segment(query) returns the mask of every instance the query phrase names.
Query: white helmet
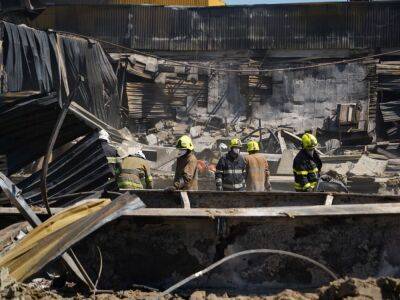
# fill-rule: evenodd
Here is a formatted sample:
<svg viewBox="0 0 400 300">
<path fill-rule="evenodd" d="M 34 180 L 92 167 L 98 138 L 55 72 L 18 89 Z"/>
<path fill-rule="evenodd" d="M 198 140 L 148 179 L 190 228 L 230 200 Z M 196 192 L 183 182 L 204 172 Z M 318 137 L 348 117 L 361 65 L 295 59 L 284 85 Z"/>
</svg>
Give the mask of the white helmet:
<svg viewBox="0 0 400 300">
<path fill-rule="evenodd" d="M 107 142 L 108 143 L 110 143 L 110 136 L 108 132 L 103 129 L 101 130 L 100 130 L 98 134 L 99 136 L 98 138 L 101 140 L 103 140 Z"/>
<path fill-rule="evenodd" d="M 147 159 L 146 158 L 144 154 L 141 149 L 140 149 L 136 147 L 128 147 L 128 155 L 131 156 L 138 157 L 143 159 Z"/>
</svg>

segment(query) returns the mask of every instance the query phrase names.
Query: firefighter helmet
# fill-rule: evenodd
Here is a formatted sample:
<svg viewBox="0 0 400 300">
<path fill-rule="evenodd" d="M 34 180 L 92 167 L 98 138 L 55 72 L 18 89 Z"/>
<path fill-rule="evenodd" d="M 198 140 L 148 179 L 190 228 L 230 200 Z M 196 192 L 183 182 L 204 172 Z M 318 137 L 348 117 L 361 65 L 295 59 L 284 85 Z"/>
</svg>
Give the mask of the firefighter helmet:
<svg viewBox="0 0 400 300">
<path fill-rule="evenodd" d="M 240 139 L 236 138 L 233 138 L 230 142 L 230 148 L 236 148 L 234 147 L 238 148 L 242 147 L 242 143 L 241 143 Z"/>
<path fill-rule="evenodd" d="M 176 146 L 177 149 L 181 149 L 194 150 L 194 146 L 190 137 L 186 135 L 184 135 L 178 139 Z"/>
<path fill-rule="evenodd" d="M 250 152 L 254 151 L 258 151 L 260 150 L 258 142 L 252 140 L 248 142 L 247 145 L 247 151 Z"/>
<path fill-rule="evenodd" d="M 302 145 L 303 148 L 308 150 L 309 149 L 313 149 L 317 146 L 318 142 L 315 136 L 309 133 L 305 133 L 302 137 L 301 141 Z"/>
</svg>

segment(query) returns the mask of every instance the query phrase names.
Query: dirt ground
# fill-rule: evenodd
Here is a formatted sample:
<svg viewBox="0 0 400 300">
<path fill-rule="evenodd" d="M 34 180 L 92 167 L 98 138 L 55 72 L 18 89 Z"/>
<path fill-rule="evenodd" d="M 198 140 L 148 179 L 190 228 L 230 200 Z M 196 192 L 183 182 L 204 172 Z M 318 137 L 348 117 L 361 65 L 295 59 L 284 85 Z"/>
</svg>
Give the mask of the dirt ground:
<svg viewBox="0 0 400 300">
<path fill-rule="evenodd" d="M 375 300 L 386 299 L 400 299 L 400 279 L 390 278 L 369 279 L 363 280 L 352 278 L 345 278 L 332 282 L 327 286 L 322 287 L 311 293 L 305 293 L 289 290 L 285 290 L 279 294 L 266 296 L 259 295 L 245 296 L 233 296 L 226 293 L 218 295 L 202 291 L 194 291 L 190 296 L 182 297 L 176 294 L 163 297 L 157 292 L 147 292 L 136 290 L 115 292 L 111 293 L 101 293 L 94 295 L 86 295 L 76 294 L 72 296 L 63 296 L 56 291 L 44 288 L 37 284 L 26 284 L 18 283 L 12 280 L 3 278 L 1 281 L 0 292 L 0 299 L 12 299 L 31 300 L 44 299 L 48 300 L 57 299 L 89 299 L 110 300 L 129 299 L 148 300 L 155 299 L 176 300 L 180 299 L 199 300 L 217 300 L 221 299 L 256 300 L 260 299 L 269 300 L 337 300 L 341 299 L 352 300 L 360 300 L 371 299 Z"/>
</svg>

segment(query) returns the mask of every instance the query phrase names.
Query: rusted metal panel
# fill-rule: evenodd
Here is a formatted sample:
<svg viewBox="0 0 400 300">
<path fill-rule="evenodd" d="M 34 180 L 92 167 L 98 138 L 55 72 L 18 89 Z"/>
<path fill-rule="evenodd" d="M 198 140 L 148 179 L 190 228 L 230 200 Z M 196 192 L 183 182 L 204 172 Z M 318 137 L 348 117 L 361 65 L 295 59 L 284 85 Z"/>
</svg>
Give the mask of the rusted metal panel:
<svg viewBox="0 0 400 300">
<path fill-rule="evenodd" d="M 400 3 L 396 2 L 344 2 L 334 3 L 271 5 L 216 7 L 212 8 L 202 7 L 197 8 L 120 5 L 68 5 L 51 7 L 34 21 L 35 25 L 86 34 L 131 46 L 138 49 L 153 50 L 204 50 L 253 49 L 351 49 L 384 47 L 391 48 L 400 46 L 400 20 L 397 16 L 400 12 Z M 49 17 L 53 26 L 49 26 Z"/>
<path fill-rule="evenodd" d="M 66 216 L 70 215 L 69 222 L 65 224 L 63 216 L 56 215 L 46 222 L 50 222 L 54 221 L 53 227 L 58 229 L 53 231 L 46 229 L 49 225 L 45 222 L 44 224 L 40 225 L 25 238 L 11 251 L 1 258 L 0 264 L 4 267 L 8 267 L 11 273 L 15 272 L 13 277 L 19 280 L 23 280 L 37 272 L 47 264 L 62 254 L 75 244 L 104 225 L 118 218 L 125 212 L 143 208 L 144 204 L 137 198 L 127 193 L 108 203 L 105 201 L 99 202 L 99 207 L 92 211 L 87 204 L 81 204 L 82 207 L 78 206 L 68 208 L 65 212 Z M 84 214 L 80 214 L 83 210 Z"/>
</svg>

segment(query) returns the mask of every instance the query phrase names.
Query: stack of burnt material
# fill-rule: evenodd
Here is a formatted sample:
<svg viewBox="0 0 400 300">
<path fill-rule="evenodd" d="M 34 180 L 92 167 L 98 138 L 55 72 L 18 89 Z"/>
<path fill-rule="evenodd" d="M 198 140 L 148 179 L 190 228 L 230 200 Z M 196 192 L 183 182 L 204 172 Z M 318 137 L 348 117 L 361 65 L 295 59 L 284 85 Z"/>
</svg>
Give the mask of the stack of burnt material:
<svg viewBox="0 0 400 300">
<path fill-rule="evenodd" d="M 384 125 L 381 134 L 384 137 L 389 140 L 396 140 L 400 139 L 400 66 L 400 56 L 393 55 L 391 56 L 385 56 L 377 66 L 377 73 L 379 76 L 379 91 L 380 111 Z"/>
<path fill-rule="evenodd" d="M 98 139 L 98 135 L 95 133 L 88 135 L 78 142 L 71 148 L 50 163 L 48 172 L 47 181 L 49 202 L 61 206 L 71 204 L 71 199 L 76 200 L 86 196 L 89 192 L 102 190 L 107 187 L 109 189 L 115 189 L 114 170 L 112 165 L 108 164 L 107 157 L 104 150 L 105 142 Z M 38 171 L 17 185 L 22 191 L 24 197 L 29 204 L 41 203 L 40 181 L 42 172 Z M 71 194 L 71 197 L 66 196 Z"/>
</svg>

